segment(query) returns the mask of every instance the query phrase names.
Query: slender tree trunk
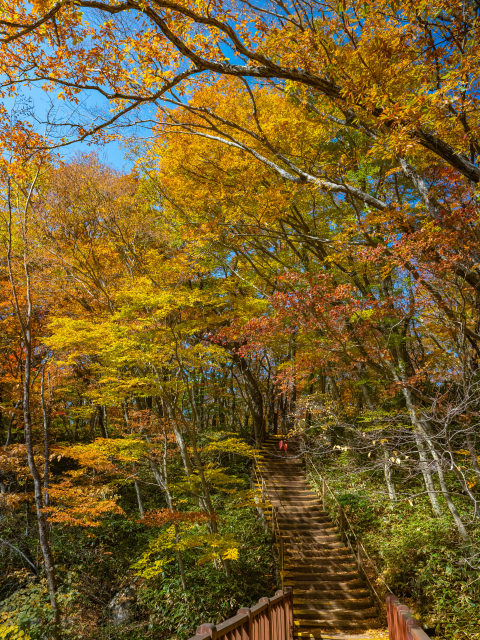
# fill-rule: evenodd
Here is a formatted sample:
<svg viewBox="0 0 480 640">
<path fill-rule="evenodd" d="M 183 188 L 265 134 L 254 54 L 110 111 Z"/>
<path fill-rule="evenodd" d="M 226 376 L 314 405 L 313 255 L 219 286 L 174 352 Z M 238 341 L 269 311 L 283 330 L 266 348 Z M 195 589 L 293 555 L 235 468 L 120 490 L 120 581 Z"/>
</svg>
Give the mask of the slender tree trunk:
<svg viewBox="0 0 480 640">
<path fill-rule="evenodd" d="M 430 500 L 435 517 L 441 517 L 441 510 L 438 501 L 437 495 L 430 470 L 421 430 L 418 420 L 416 409 L 409 390 L 407 386 L 407 377 L 405 373 L 405 364 L 402 359 L 402 354 L 397 350 L 400 369 L 400 375 L 393 364 L 387 360 L 383 362 L 392 374 L 396 382 L 401 384 L 402 393 L 404 397 L 409 415 L 414 429 L 414 436 L 419 455 L 420 467 L 425 483 L 427 494 Z"/>
<path fill-rule="evenodd" d="M 419 455 L 420 467 L 425 482 L 426 490 L 430 500 L 435 516 L 440 517 L 442 513 L 439 505 L 436 491 L 430 471 L 424 444 L 422 439 L 415 430 L 414 435 Z"/>
<path fill-rule="evenodd" d="M 172 496 L 168 484 L 167 451 L 168 442 L 167 440 L 166 431 L 164 431 L 164 440 L 163 463 L 163 473 L 165 481 L 165 490 L 167 502 L 169 508 L 173 513 L 174 509 Z M 182 584 L 183 591 L 186 592 L 187 586 L 183 558 L 181 551 L 178 548 L 176 552 L 178 566 Z M 180 534 L 178 524 L 175 523 L 174 527 L 176 544 L 179 545 L 180 541 Z"/>
<path fill-rule="evenodd" d="M 144 510 L 140 489 L 139 483 L 136 477 L 135 476 L 134 481 L 134 482 L 136 493 L 139 510 L 140 515 L 141 519 L 144 519 Z"/>
<path fill-rule="evenodd" d="M 42 370 L 41 387 L 41 403 L 43 416 L 44 436 L 44 479 L 45 501 L 45 505 L 49 507 L 49 495 L 48 491 L 49 487 L 49 427 L 50 417 L 46 406 L 44 390 L 45 374 L 45 366 Z"/>
<path fill-rule="evenodd" d="M 245 388 L 248 392 L 249 397 L 251 401 L 251 407 L 256 445 L 259 446 L 263 442 L 265 433 L 263 395 L 253 374 L 244 358 L 238 355 L 234 350 L 232 353 L 232 357 L 235 363 L 238 367 L 245 383 Z"/>
<path fill-rule="evenodd" d="M 15 406 L 10 417 L 8 424 L 7 437 L 5 443 L 5 447 L 8 447 L 10 443 L 13 425 L 15 420 L 15 413 L 18 408 L 22 405 L 22 399 L 19 399 L 15 405 Z"/>
<path fill-rule="evenodd" d="M 106 418 L 106 414 L 105 407 L 101 405 L 97 404 L 96 406 L 95 404 L 97 415 L 97 420 L 99 424 L 103 438 L 107 439 L 108 438 L 108 434 L 107 427 L 105 419 Z"/>
<path fill-rule="evenodd" d="M 178 422 L 176 419 L 175 413 L 169 402 L 161 402 L 157 396 L 156 401 L 159 417 L 164 417 L 166 414 L 172 427 L 180 452 L 185 472 L 187 478 L 190 478 L 193 471 L 192 465 L 184 437 L 181 431 L 178 427 Z"/>
<path fill-rule="evenodd" d="M 26 500 L 25 507 L 25 536 L 29 536 L 31 531 L 30 530 L 31 526 L 30 517 L 30 502 L 27 498 Z M 27 493 L 27 483 L 26 481 L 25 488 L 25 493 Z"/>
<path fill-rule="evenodd" d="M 381 444 L 384 461 L 383 466 L 384 470 L 384 474 L 390 500 L 396 501 L 397 497 L 395 487 L 393 480 L 392 468 L 389 456 L 388 448 L 383 441 Z M 362 392 L 367 406 L 370 411 L 374 411 L 375 407 L 371 398 L 369 390 L 366 384 L 361 383 Z M 361 380 L 360 376 L 364 373 L 362 369 L 360 372 L 359 379 Z"/>
<path fill-rule="evenodd" d="M 331 394 L 334 400 L 338 405 L 340 410 L 343 412 L 344 408 L 340 392 L 336 383 L 335 377 L 332 372 L 329 372 L 328 377 Z"/>
<path fill-rule="evenodd" d="M 8 204 L 9 208 L 7 264 L 14 303 L 14 308 L 24 341 L 25 359 L 23 390 L 23 412 L 26 450 L 29 469 L 33 479 L 37 521 L 39 534 L 39 541 L 44 560 L 44 565 L 54 622 L 53 633 L 54 638 L 58 637 L 60 614 L 56 594 L 57 589 L 54 563 L 49 542 L 47 522 L 43 510 L 43 489 L 40 475 L 35 460 L 33 439 L 32 435 L 31 402 L 31 387 L 32 340 L 32 316 L 33 312 L 31 292 L 31 284 L 28 251 L 28 234 L 27 215 L 34 187 L 38 177 L 38 172 L 29 189 L 27 200 L 23 212 L 23 218 L 20 225 L 23 243 L 23 269 L 25 278 L 27 306 L 24 318 L 21 309 L 13 274 L 11 253 L 12 249 L 12 221 L 11 188 L 9 181 L 8 188 Z"/>
<path fill-rule="evenodd" d="M 169 510 L 173 512 L 174 508 L 172 496 L 168 484 L 167 451 L 168 442 L 166 435 L 166 431 L 164 431 L 164 436 L 163 459 L 162 464 L 163 468 L 163 472 L 161 472 L 156 462 L 149 457 L 149 460 L 152 471 L 160 487 L 164 492 Z M 187 586 L 183 557 L 180 550 L 178 548 L 176 551 L 177 562 L 181 579 L 183 591 L 186 592 Z M 178 525 L 176 523 L 174 526 L 176 544 L 180 544 L 180 534 Z"/>
<path fill-rule="evenodd" d="M 384 473 L 389 495 L 389 499 L 396 502 L 397 498 L 395 486 L 393 480 L 392 467 L 390 462 L 388 449 L 384 443 L 382 443 L 382 447 L 384 462 L 383 466 L 384 468 Z"/>
<path fill-rule="evenodd" d="M 430 437 L 426 429 L 422 426 L 424 437 L 433 459 L 434 459 L 443 495 L 448 507 L 455 522 L 458 530 L 462 538 L 465 542 L 470 542 L 470 537 L 455 505 L 447 486 L 440 458 Z"/>
</svg>

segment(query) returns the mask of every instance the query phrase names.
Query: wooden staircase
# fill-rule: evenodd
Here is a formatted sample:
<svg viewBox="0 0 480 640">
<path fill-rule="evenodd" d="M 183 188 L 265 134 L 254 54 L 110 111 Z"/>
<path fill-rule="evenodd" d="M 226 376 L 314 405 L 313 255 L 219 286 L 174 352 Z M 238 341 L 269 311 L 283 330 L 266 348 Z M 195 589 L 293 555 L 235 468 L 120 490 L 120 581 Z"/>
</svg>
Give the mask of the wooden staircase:
<svg viewBox="0 0 480 640">
<path fill-rule="evenodd" d="M 271 436 L 265 442 L 262 448 L 262 459 L 258 463 L 259 474 L 265 481 L 268 499 L 276 509 L 276 518 L 279 534 L 283 543 L 284 570 L 283 575 L 283 586 L 292 586 L 294 596 L 294 638 L 370 638 L 365 631 L 380 628 L 377 610 L 363 579 L 360 575 L 352 552 L 342 541 L 338 530 L 328 513 L 322 510 L 320 501 L 307 482 L 301 458 L 296 453 L 296 444 L 289 439 L 287 455 L 279 450 L 279 437 Z M 271 522 L 272 512 L 267 510 L 266 516 Z"/>
</svg>

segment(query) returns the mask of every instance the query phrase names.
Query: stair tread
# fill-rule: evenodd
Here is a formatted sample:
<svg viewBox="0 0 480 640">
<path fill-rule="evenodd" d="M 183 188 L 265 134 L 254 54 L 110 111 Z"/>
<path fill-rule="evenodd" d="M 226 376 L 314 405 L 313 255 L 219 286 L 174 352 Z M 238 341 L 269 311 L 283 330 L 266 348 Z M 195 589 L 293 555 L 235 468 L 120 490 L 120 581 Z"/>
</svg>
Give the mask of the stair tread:
<svg viewBox="0 0 480 640">
<path fill-rule="evenodd" d="M 314 599 L 302 598 L 297 598 L 293 597 L 294 609 L 303 610 L 307 610 L 325 607 L 328 608 L 338 609 L 342 608 L 349 609 L 370 609 L 374 608 L 374 604 L 371 598 L 350 599 L 346 598 L 342 599 L 330 599 L 325 597 L 322 599 L 318 598 Z"/>
<path fill-rule="evenodd" d="M 341 608 L 335 609 L 334 608 L 321 610 L 305 609 L 298 609 L 294 607 L 293 611 L 295 619 L 308 621 L 309 620 L 320 620 L 325 619 L 329 620 L 336 619 L 342 620 L 361 621 L 377 617 L 377 611 L 373 608 L 363 610 L 359 609 L 345 609 Z"/>
<path fill-rule="evenodd" d="M 337 620 L 333 621 L 325 620 L 310 620 L 302 622 L 303 621 L 294 621 L 294 627 L 300 628 L 317 627 L 328 627 L 336 629 L 349 629 L 368 630 L 381 628 L 381 625 L 375 617 L 374 619 L 361 621 L 345 620 Z"/>
</svg>

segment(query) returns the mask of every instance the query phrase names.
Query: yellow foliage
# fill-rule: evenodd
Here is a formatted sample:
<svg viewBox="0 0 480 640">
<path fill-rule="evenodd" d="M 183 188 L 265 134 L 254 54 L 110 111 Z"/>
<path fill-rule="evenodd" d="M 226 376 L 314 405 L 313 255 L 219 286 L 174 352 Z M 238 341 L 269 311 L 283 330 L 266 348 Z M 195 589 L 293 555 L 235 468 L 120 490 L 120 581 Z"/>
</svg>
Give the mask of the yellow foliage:
<svg viewBox="0 0 480 640">
<path fill-rule="evenodd" d="M 196 562 L 203 565 L 207 562 L 222 559 L 229 559 L 234 560 L 238 559 L 238 549 L 239 545 L 234 539 L 233 534 L 222 535 L 218 533 L 210 533 L 203 531 L 204 527 L 196 525 L 177 526 L 178 542 L 176 538 L 175 526 L 171 526 L 159 535 L 155 540 L 150 543 L 148 548 L 141 557 L 132 567 L 138 576 L 148 579 L 157 577 L 166 565 L 175 559 L 175 552 L 198 549 L 204 552 Z"/>
<path fill-rule="evenodd" d="M 221 452 L 225 452 L 239 455 L 251 458 L 254 458 L 256 454 L 256 450 L 241 439 L 233 437 L 222 440 L 216 440 L 203 447 L 202 452 L 204 453 Z"/>
<path fill-rule="evenodd" d="M 8 621 L 0 624 L 0 640 L 30 640 L 30 635 L 26 633 L 17 625 L 9 625 Z M 2 614 L 2 618 L 5 620 L 6 614 Z"/>
</svg>

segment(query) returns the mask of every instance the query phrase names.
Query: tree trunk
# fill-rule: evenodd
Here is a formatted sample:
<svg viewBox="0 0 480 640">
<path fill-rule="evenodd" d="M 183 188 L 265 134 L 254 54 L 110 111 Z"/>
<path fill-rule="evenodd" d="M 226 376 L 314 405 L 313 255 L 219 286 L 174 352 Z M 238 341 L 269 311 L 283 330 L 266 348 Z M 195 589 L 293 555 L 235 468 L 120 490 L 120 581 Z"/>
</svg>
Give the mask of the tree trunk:
<svg viewBox="0 0 480 640">
<path fill-rule="evenodd" d="M 44 478 L 45 500 L 45 505 L 49 507 L 49 496 L 48 492 L 49 486 L 49 430 L 50 417 L 46 405 L 44 392 L 45 372 L 45 368 L 43 366 L 41 382 L 41 402 L 43 418 L 44 434 Z"/>
<path fill-rule="evenodd" d="M 8 241 L 7 260 L 9 276 L 14 302 L 14 308 L 23 338 L 25 353 L 25 360 L 23 390 L 23 411 L 25 438 L 28 466 L 33 479 L 35 504 L 39 535 L 39 541 L 44 561 L 44 565 L 53 616 L 53 637 L 58 638 L 60 617 L 56 594 L 57 589 L 56 582 L 55 569 L 48 536 L 48 528 L 43 509 L 42 481 L 34 457 L 34 447 L 32 435 L 32 424 L 30 403 L 31 395 L 31 369 L 33 348 L 32 325 L 32 319 L 33 309 L 31 293 L 31 283 L 28 252 L 28 234 L 27 213 L 30 205 L 30 201 L 38 176 L 38 172 L 30 186 L 27 199 L 23 212 L 23 219 L 20 225 L 23 243 L 23 268 L 26 286 L 26 309 L 24 317 L 21 309 L 13 274 L 11 253 L 12 247 L 12 210 L 10 181 L 8 185 L 8 203 L 9 207 L 8 228 Z"/>
<path fill-rule="evenodd" d="M 134 481 L 134 482 L 136 493 L 139 510 L 141 519 L 144 519 L 144 509 L 141 495 L 140 490 L 139 483 L 136 477 L 135 476 Z"/>
<path fill-rule="evenodd" d="M 391 463 L 389 459 L 389 454 L 388 449 L 384 443 L 380 446 L 382 446 L 384 462 L 383 466 L 384 468 L 384 473 L 389 495 L 390 501 L 396 501 L 397 499 L 396 491 L 395 486 L 393 480 L 392 468 Z"/>
<path fill-rule="evenodd" d="M 393 364 L 385 359 L 384 363 L 391 373 L 396 382 L 401 384 L 402 391 L 414 430 L 414 436 L 419 455 L 420 467 L 425 483 L 427 494 L 429 497 L 435 517 L 441 517 L 441 510 L 438 501 L 437 495 L 430 471 L 420 426 L 419 425 L 415 406 L 410 392 L 407 386 L 407 377 L 405 374 L 405 364 L 402 360 L 401 353 L 397 353 L 398 357 L 400 369 L 400 375 Z"/>
<path fill-rule="evenodd" d="M 33 479 L 36 511 L 39 534 L 39 540 L 44 560 L 45 571 L 50 597 L 50 602 L 54 618 L 54 636 L 58 637 L 58 628 L 60 620 L 59 611 L 56 595 L 57 588 L 54 564 L 48 537 L 48 529 L 47 524 L 43 510 L 42 484 L 40 475 L 34 459 L 34 450 L 32 436 L 32 425 L 30 409 L 31 348 L 30 335 L 30 329 L 27 330 L 28 342 L 28 347 L 26 343 L 26 360 L 25 367 L 23 408 L 24 414 L 25 439 L 27 454 L 28 465 Z"/>
<path fill-rule="evenodd" d="M 384 462 L 383 464 L 385 480 L 386 482 L 390 500 L 395 501 L 397 499 L 395 487 L 393 481 L 392 467 L 390 462 L 388 449 L 384 442 L 381 442 L 381 445 L 383 453 Z M 361 383 L 362 392 L 367 406 L 370 411 L 374 411 L 375 407 L 371 398 L 369 390 L 366 384 Z M 364 373 L 362 368 L 359 377 Z"/>
<path fill-rule="evenodd" d="M 247 363 L 243 357 L 239 356 L 236 352 L 232 352 L 232 357 L 240 372 L 244 380 L 246 388 L 251 401 L 251 407 L 253 422 L 256 446 L 260 446 L 264 439 L 265 434 L 264 415 L 263 396 L 258 384 Z"/>
<path fill-rule="evenodd" d="M 424 437 L 433 459 L 434 459 L 443 495 L 449 509 L 456 524 L 458 530 L 464 542 L 470 542 L 470 537 L 449 492 L 445 479 L 443 470 L 440 458 L 430 437 L 426 429 L 422 426 Z"/>
</svg>

